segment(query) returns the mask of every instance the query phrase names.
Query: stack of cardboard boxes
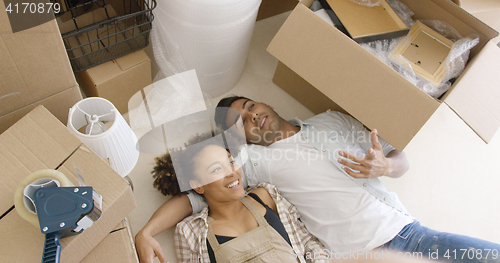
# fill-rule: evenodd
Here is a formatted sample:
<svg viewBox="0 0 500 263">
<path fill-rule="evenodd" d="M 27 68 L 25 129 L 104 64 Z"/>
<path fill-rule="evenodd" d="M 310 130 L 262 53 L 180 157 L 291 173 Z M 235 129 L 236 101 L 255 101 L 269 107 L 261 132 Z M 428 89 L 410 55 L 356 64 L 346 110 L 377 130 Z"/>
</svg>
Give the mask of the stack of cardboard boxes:
<svg viewBox="0 0 500 263">
<path fill-rule="evenodd" d="M 61 36 L 60 28 L 64 32 L 74 30 L 74 23 L 70 18 L 67 22 L 53 20 L 43 24 L 14 33 L 11 27 L 7 11 L 3 9 L 0 12 L 0 74 L 0 134 L 22 117 L 39 105 L 43 105 L 62 122 L 66 124 L 69 108 L 82 98 L 80 87 L 86 96 L 100 96 L 111 101 L 122 114 L 128 112 L 128 99 L 139 90 L 151 84 L 151 62 L 144 50 L 140 50 L 84 71 L 77 74 L 78 84 L 69 62 Z M 81 26 L 89 21 L 100 20 L 99 13 L 102 8 L 76 18 Z M 113 9 L 110 5 L 109 11 L 113 14 Z"/>
<path fill-rule="evenodd" d="M 86 184 L 92 186 L 103 198 L 103 209 L 101 218 L 80 234 L 61 239 L 61 262 L 138 262 L 130 228 L 126 218 L 136 205 L 130 185 L 107 164 L 87 147 L 65 127 L 69 109 L 83 97 L 68 59 L 57 23 L 54 19 L 21 31 L 13 32 L 6 9 L 0 10 L 0 164 L 2 170 L 0 189 L 0 233 L 2 262 L 41 262 L 45 235 L 37 228 L 21 218 L 14 207 L 14 192 L 23 178 L 36 171 L 49 168 L 58 170 L 71 180 L 74 185 L 78 185 L 74 165 L 76 164 L 83 172 Z M 133 68 L 134 63 L 128 60 L 125 69 Z M 0 6 L 4 6 L 4 1 L 0 1 Z M 150 72 L 146 79 L 151 79 Z"/>
</svg>

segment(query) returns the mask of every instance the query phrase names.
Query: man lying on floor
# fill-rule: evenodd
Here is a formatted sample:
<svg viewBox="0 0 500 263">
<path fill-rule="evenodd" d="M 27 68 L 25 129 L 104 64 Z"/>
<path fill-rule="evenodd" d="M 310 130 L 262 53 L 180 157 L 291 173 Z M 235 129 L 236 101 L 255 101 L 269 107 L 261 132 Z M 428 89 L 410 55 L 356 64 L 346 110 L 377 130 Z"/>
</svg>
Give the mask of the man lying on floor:
<svg viewBox="0 0 500 263">
<path fill-rule="evenodd" d="M 296 207 L 307 229 L 322 242 L 325 247 L 332 252 L 367 251 L 388 249 L 408 252 L 437 253 L 438 259 L 446 259 L 446 251 L 465 249 L 500 252 L 500 245 L 474 238 L 435 231 L 420 225 L 418 221 L 409 214 L 395 194 L 387 191 L 378 178 L 384 176 L 398 178 L 408 170 L 409 165 L 404 153 L 398 151 L 377 136 L 376 130 L 370 132 L 360 123 L 350 116 L 330 111 L 317 115 L 303 122 L 297 119 L 287 121 L 280 117 L 270 106 L 242 97 L 231 97 L 220 100 L 215 116 L 217 124 L 224 128 L 235 126 L 244 130 L 248 144 L 241 149 L 241 159 L 246 162 L 242 167 L 244 173 L 242 181 L 244 187 L 266 182 L 276 185 L 283 196 Z M 136 236 L 136 247 L 142 262 L 151 262 L 155 254 L 161 261 L 165 260 L 160 246 L 153 237 L 164 230 L 173 226 L 192 213 L 198 213 L 206 204 L 195 193 L 172 198 L 158 209 L 147 224 Z M 491 254 L 489 258 L 447 258 L 453 262 L 498 262 L 498 253 L 495 259 Z"/>
</svg>

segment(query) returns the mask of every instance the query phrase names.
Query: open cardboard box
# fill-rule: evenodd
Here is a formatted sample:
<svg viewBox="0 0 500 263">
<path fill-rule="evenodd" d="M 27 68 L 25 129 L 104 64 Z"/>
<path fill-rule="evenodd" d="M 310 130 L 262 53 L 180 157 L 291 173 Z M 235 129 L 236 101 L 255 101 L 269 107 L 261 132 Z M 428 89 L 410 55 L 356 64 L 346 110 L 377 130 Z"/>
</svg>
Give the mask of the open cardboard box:
<svg viewBox="0 0 500 263">
<path fill-rule="evenodd" d="M 1 243 L 0 254 L 4 262 L 40 262 L 45 238 L 40 229 L 20 217 L 13 206 L 14 202 L 14 193 L 21 180 L 33 172 L 43 169 L 55 169 L 63 173 L 72 181 L 74 185 L 78 185 L 74 165 L 78 166 L 82 172 L 87 185 L 91 186 L 103 197 L 103 209 L 101 218 L 90 227 L 77 235 L 61 239 L 60 243 L 62 247 L 61 262 L 79 262 L 111 232 L 136 206 L 133 194 L 129 184 L 108 165 L 87 147 L 60 122 L 42 106 L 38 107 L 0 135 L 0 167 L 2 167 L 2 181 L 0 185 L 0 236 Z"/>
<path fill-rule="evenodd" d="M 500 88 L 500 48 L 490 40 L 496 37 L 498 33 L 453 3 L 447 0 L 401 0 L 416 14 L 412 17 L 416 20 L 423 19 L 442 20 L 450 24 L 464 36 L 475 34 L 480 37 L 480 42 L 471 52 L 469 62 L 464 71 L 451 88 L 440 101 L 430 97 L 316 14 L 307 7 L 312 4 L 313 0 L 302 0 L 287 19 L 268 47 L 267 51 L 280 60 L 273 81 L 315 113 L 320 113 L 328 109 L 341 110 L 347 112 L 371 129 L 377 128 L 379 135 L 399 150 L 403 150 L 420 129 L 443 102 L 456 112 L 484 141 L 488 142 L 500 126 Z"/>
</svg>

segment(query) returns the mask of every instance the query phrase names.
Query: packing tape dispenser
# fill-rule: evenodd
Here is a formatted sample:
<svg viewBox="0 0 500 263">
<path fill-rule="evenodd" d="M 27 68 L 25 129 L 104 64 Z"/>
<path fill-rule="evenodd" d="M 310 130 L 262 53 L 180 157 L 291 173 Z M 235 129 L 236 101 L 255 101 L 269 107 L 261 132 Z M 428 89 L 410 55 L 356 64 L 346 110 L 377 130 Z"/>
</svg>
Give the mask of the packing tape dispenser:
<svg viewBox="0 0 500 263">
<path fill-rule="evenodd" d="M 81 233 L 82 231 L 91 226 L 94 222 L 100 218 L 102 211 L 102 197 L 89 186 L 82 186 L 84 182 L 81 172 L 75 165 L 77 176 L 81 186 L 74 186 L 70 180 L 62 173 L 56 170 L 48 169 L 39 170 L 29 175 L 21 181 L 16 190 L 14 196 L 14 201 L 16 210 L 21 217 L 27 221 L 40 228 L 42 233 L 45 234 L 45 243 L 43 252 L 42 263 L 49 262 L 59 263 L 61 248 L 59 243 L 59 239 Z"/>
</svg>

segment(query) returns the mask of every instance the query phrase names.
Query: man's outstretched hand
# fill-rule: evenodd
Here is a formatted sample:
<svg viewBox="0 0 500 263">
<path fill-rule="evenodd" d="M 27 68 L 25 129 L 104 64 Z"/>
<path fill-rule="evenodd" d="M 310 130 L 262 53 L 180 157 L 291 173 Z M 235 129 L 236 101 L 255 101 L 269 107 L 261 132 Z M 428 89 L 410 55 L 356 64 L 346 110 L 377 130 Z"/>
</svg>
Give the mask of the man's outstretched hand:
<svg viewBox="0 0 500 263">
<path fill-rule="evenodd" d="M 339 158 L 338 161 L 341 164 L 345 166 L 344 169 L 346 173 L 355 178 L 374 178 L 386 175 L 389 175 L 393 173 L 392 160 L 384 156 L 383 150 L 378 138 L 376 128 L 370 134 L 372 144 L 372 148 L 370 148 L 364 158 L 358 156 L 344 151 L 340 151 L 339 153 L 343 158 Z M 350 160 L 343 159 L 345 158 Z"/>
</svg>

